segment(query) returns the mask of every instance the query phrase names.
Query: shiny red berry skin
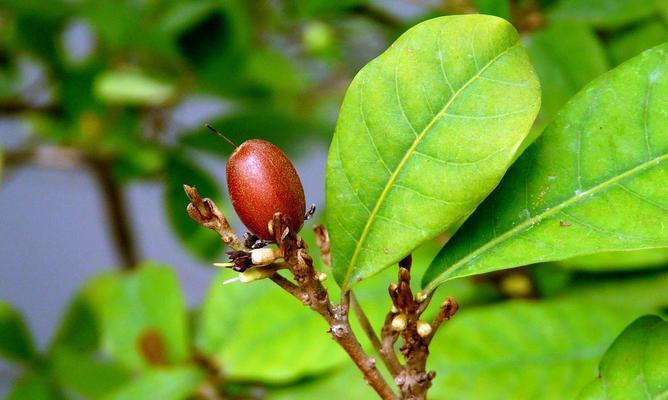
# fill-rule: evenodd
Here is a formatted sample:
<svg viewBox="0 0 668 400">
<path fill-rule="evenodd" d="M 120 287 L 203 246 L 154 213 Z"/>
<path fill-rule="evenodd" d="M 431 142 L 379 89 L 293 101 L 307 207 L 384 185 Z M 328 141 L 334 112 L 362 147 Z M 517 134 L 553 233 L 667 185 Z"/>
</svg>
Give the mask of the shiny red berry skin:
<svg viewBox="0 0 668 400">
<path fill-rule="evenodd" d="M 269 233 L 268 225 L 275 213 L 279 212 L 290 219 L 290 228 L 293 232 L 297 232 L 303 227 L 305 211 L 305 196 L 301 181 L 293 165 L 285 153 L 276 146 L 264 140 L 252 139 L 241 144 L 234 152 L 228 160 L 226 169 L 228 190 L 234 209 L 241 220 L 251 233 L 266 241 L 274 241 L 274 236 Z"/>
</svg>

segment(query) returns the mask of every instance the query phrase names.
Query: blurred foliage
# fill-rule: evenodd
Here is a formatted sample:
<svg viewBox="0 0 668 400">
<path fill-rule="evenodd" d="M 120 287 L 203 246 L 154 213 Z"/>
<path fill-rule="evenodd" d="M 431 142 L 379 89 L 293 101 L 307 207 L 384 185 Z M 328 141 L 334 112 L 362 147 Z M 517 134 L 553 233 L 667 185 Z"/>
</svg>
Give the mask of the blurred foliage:
<svg viewBox="0 0 668 400">
<path fill-rule="evenodd" d="M 201 126 L 207 121 L 238 143 L 252 137 L 273 141 L 293 157 L 329 143 L 341 99 L 352 76 L 410 25 L 438 15 L 479 11 L 509 19 L 520 31 L 543 88 L 543 105 L 528 146 L 569 98 L 596 77 L 650 47 L 668 40 L 668 0 L 459 0 L 455 1 L 293 0 L 113 0 L 0 0 L 0 118 L 20 121 L 28 133 L 0 154 L 0 176 L 5 176 L 41 149 L 57 147 L 85 166 L 103 165 L 121 190 L 130 183 L 155 179 L 163 185 L 165 215 L 184 248 L 207 263 L 222 254 L 218 236 L 197 226 L 184 212 L 183 183 L 193 184 L 224 208 L 225 193 L 209 171 L 222 168 L 231 148 Z M 5 302 L 0 304 L 0 355 L 21 372 L 8 393 L 8 399 L 132 399 L 147 398 L 178 399 L 215 393 L 224 398 L 369 398 L 372 394 L 340 349 L 330 343 L 321 320 L 269 283 L 222 285 L 226 271 L 215 278 L 202 304 L 189 313 L 173 268 L 147 263 L 133 273 L 107 272 L 94 278 L 75 294 L 48 348 L 36 349 L 21 313 Z M 643 314 L 668 308 L 665 250 L 593 255 L 534 268 L 527 275 L 530 299 L 502 290 L 504 275 L 490 275 L 448 282 L 437 291 L 437 299 L 453 294 L 464 307 L 434 342 L 431 361 L 438 374 L 433 398 L 488 398 L 505 392 L 512 399 L 558 398 L 576 393 L 595 376 L 598 360 L 626 324 Z M 394 272 L 388 271 L 360 284 L 358 298 L 375 326 L 379 326 L 389 305 L 385 289 Z M 415 272 L 419 276 L 443 243 L 424 245 L 415 256 Z M 194 112 L 204 103 L 211 112 Z M 312 233 L 303 232 L 314 249 Z M 327 283 L 336 298 L 334 281 Z"/>
</svg>

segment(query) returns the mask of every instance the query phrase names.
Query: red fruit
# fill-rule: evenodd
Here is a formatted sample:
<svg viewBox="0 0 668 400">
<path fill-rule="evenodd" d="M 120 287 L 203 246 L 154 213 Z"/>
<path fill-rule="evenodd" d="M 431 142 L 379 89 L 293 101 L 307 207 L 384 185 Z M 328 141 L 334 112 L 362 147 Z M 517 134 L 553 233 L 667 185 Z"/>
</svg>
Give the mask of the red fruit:
<svg viewBox="0 0 668 400">
<path fill-rule="evenodd" d="M 284 152 L 274 145 L 266 141 L 254 139 L 242 143 L 233 153 L 229 159 L 226 167 L 228 190 L 233 206 L 238 216 L 251 233 L 266 241 L 274 241 L 274 236 L 269 233 L 268 225 L 275 213 L 279 212 L 288 217 L 290 222 L 289 227 L 294 232 L 298 232 L 303 225 L 305 212 L 305 197 L 302 184 L 293 165 Z"/>
</svg>

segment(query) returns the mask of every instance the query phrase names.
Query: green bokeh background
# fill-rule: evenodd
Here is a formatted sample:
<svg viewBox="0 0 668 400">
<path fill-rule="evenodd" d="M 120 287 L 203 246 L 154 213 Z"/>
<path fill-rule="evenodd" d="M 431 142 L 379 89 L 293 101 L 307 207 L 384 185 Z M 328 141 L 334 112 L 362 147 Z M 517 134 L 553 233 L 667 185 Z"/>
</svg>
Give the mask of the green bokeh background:
<svg viewBox="0 0 668 400">
<path fill-rule="evenodd" d="M 591 80 L 650 47 L 668 41 L 668 0 L 252 0 L 0 0 L 0 180 L 0 225 L 18 213 L 32 213 L 2 189 L 24 170 L 35 167 L 89 173 L 99 189 L 99 212 L 112 218 L 100 217 L 118 267 L 109 269 L 108 257 L 81 248 L 89 268 L 93 269 L 49 332 L 30 332 L 39 315 L 23 314 L 10 297 L 0 291 L 0 392 L 12 399 L 175 399 L 190 398 L 259 399 L 369 398 L 373 395 L 341 350 L 325 335 L 326 324 L 269 282 L 221 286 L 232 274 L 224 270 L 212 278 L 208 290 L 189 294 L 188 272 L 169 264 L 170 256 L 146 257 L 137 242 L 147 241 L 126 209 L 141 210 L 142 204 L 128 204 L 128 188 L 138 184 L 160 188 L 160 214 L 176 246 L 192 257 L 192 268 L 210 269 L 209 263 L 224 258 L 218 236 L 200 228 L 185 215 L 181 183 L 191 183 L 226 209 L 226 191 L 220 176 L 231 148 L 201 126 L 206 121 L 238 142 L 259 137 L 281 146 L 301 167 L 323 165 L 343 94 L 354 74 L 411 25 L 436 16 L 477 12 L 505 17 L 519 30 L 543 86 L 542 108 L 530 137 L 535 138 L 567 100 Z M 573 397 L 596 376 L 599 358 L 627 324 L 645 312 L 664 313 L 668 306 L 668 256 L 665 249 L 630 253 L 606 254 L 457 280 L 442 286 L 436 296 L 455 295 L 463 309 L 433 344 L 431 366 L 438 371 L 432 399 L 560 399 Z M 388 271 L 362 283 L 356 293 L 375 326 L 379 326 L 389 305 L 385 289 L 394 272 Z M 0 278 L 10 276 L 13 288 L 39 301 L 41 294 L 34 282 L 15 272 L 30 266 L 1 253 Z M 420 276 L 446 238 L 418 249 L 415 256 L 416 276 Z M 2 249 L 30 248 L 30 238 L 16 238 L 6 224 L 1 231 Z M 49 266 L 49 286 L 80 278 L 60 272 L 58 263 Z M 307 179 L 307 192 L 320 201 L 324 181 Z M 27 228 L 48 232 L 48 219 Z M 46 201 L 59 201 L 48 189 L 38 193 Z M 313 247 L 313 236 L 307 228 L 303 234 Z"/>
</svg>

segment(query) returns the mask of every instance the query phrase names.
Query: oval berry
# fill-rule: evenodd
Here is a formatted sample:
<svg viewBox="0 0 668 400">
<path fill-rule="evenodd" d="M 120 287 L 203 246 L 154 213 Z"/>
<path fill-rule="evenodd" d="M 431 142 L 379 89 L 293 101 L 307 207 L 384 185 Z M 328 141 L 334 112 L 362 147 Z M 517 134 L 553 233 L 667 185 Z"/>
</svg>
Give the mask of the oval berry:
<svg viewBox="0 0 668 400">
<path fill-rule="evenodd" d="M 226 169 L 228 189 L 232 204 L 238 216 L 251 233 L 266 241 L 273 241 L 274 237 L 269 233 L 268 225 L 275 213 L 279 212 L 288 217 L 290 229 L 294 232 L 298 232 L 304 223 L 305 207 L 305 197 L 302 184 L 293 165 L 285 153 L 276 146 L 264 140 L 253 139 L 243 143 L 236 149 L 228 160 Z"/>
</svg>

